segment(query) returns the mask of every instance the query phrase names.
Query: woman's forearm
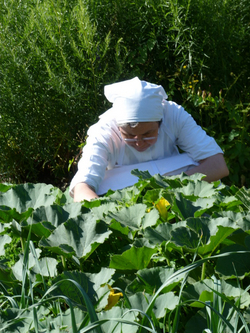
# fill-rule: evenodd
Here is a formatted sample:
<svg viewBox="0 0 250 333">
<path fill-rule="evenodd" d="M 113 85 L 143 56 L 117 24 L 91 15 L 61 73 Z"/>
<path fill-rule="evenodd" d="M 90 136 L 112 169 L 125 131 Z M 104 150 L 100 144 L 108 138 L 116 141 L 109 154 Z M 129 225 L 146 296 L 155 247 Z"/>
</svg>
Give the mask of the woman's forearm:
<svg viewBox="0 0 250 333">
<path fill-rule="evenodd" d="M 226 163 L 224 159 L 223 154 L 219 153 L 219 154 L 214 155 L 207 158 L 201 161 L 199 161 L 200 164 L 189 170 L 185 172 L 187 175 L 191 175 L 195 173 L 201 173 L 207 176 L 203 179 L 209 182 L 216 181 L 225 177 L 229 175 L 229 171 L 227 167 Z"/>
</svg>

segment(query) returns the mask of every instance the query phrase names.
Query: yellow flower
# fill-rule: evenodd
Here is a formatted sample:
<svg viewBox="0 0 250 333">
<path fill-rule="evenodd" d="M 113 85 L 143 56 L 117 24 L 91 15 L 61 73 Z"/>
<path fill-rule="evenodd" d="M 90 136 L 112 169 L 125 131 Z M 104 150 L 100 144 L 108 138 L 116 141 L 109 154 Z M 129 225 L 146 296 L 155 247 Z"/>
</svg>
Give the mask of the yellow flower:
<svg viewBox="0 0 250 333">
<path fill-rule="evenodd" d="M 109 290 L 110 288 L 110 293 L 108 299 L 108 303 L 105 308 L 105 310 L 109 310 L 114 306 L 116 305 L 120 298 L 121 297 L 123 297 L 123 294 L 121 292 L 115 293 L 114 289 L 110 286 L 108 284 Z"/>
<path fill-rule="evenodd" d="M 155 206 L 159 212 L 161 217 L 165 220 L 167 220 L 168 210 L 170 206 L 170 204 L 166 199 L 162 197 L 157 203 L 156 205 L 155 203 Z"/>
</svg>

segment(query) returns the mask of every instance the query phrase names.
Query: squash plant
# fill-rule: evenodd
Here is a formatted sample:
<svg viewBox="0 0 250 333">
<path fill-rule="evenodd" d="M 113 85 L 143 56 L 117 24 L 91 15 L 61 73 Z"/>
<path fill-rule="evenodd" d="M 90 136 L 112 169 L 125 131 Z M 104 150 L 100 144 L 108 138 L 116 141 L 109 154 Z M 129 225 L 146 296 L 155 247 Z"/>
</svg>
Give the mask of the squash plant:
<svg viewBox="0 0 250 333">
<path fill-rule="evenodd" d="M 134 186 L 116 191 L 109 190 L 105 195 L 95 200 L 74 203 L 67 191 L 63 192 L 52 185 L 27 183 L 22 185 L 0 184 L 0 332 L 139 332 L 250 332 L 249 304 L 250 242 L 250 191 L 245 188 L 229 187 L 219 182 L 209 183 L 202 180 L 203 175 L 162 177 L 133 169 L 133 174 L 139 178 Z"/>
</svg>

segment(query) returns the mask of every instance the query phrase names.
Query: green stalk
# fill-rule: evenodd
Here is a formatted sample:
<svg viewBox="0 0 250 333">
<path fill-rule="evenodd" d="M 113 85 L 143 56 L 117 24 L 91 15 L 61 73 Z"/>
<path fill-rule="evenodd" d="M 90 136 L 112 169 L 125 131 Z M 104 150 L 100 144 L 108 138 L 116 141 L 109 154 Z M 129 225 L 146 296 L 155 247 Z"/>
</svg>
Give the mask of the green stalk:
<svg viewBox="0 0 250 333">
<path fill-rule="evenodd" d="M 207 262 L 206 261 L 202 264 L 201 279 L 202 280 L 204 280 L 206 275 L 205 272 L 206 274 L 206 266 Z"/>
<path fill-rule="evenodd" d="M 67 266 L 65 257 L 63 256 L 61 256 L 62 262 L 62 263 L 64 270 L 67 270 Z"/>
<path fill-rule="evenodd" d="M 24 252 L 25 246 L 25 242 L 23 238 L 21 236 L 20 238 L 21 244 L 22 252 Z"/>
</svg>

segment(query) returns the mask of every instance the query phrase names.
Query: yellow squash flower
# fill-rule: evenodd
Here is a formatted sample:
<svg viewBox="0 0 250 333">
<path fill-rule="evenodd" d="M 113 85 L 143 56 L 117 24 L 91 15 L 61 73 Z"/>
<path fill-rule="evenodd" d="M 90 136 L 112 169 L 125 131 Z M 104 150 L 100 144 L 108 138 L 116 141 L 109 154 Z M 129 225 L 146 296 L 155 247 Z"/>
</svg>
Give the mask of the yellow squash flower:
<svg viewBox="0 0 250 333">
<path fill-rule="evenodd" d="M 105 308 L 105 310 L 109 310 L 114 306 L 116 305 L 120 298 L 121 297 L 123 297 L 123 294 L 121 292 L 115 293 L 114 289 L 110 286 L 108 284 L 109 290 L 110 288 L 110 293 L 108 299 L 108 303 Z"/>
<path fill-rule="evenodd" d="M 168 209 L 170 205 L 170 204 L 166 199 L 162 197 L 157 203 L 156 205 L 155 203 L 155 206 L 159 212 L 161 217 L 165 220 L 167 220 L 168 210 Z"/>
</svg>

